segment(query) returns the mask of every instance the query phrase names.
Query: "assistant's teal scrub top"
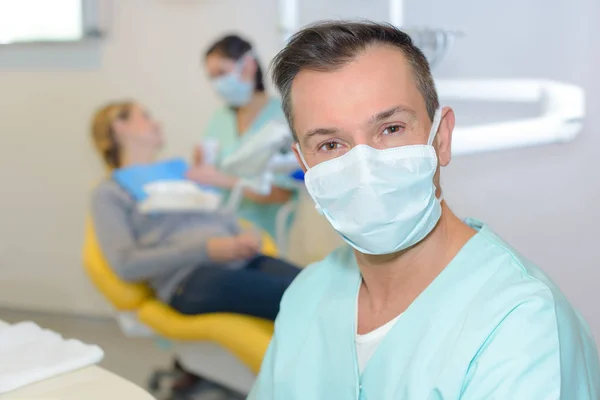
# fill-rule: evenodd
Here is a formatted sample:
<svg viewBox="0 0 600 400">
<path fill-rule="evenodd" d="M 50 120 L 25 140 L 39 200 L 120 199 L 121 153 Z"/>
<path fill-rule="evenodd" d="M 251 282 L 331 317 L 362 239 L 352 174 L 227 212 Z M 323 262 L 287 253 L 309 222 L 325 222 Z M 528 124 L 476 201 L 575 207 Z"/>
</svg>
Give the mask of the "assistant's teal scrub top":
<svg viewBox="0 0 600 400">
<path fill-rule="evenodd" d="M 240 135 L 238 131 L 235 112 L 230 107 L 223 107 L 214 114 L 209 123 L 203 137 L 218 140 L 220 150 L 217 162 L 217 167 L 222 160 L 240 147 L 254 134 L 270 121 L 278 121 L 287 124 L 280 100 L 276 98 L 271 98 L 259 113 L 246 132 Z M 238 210 L 238 215 L 267 231 L 271 236 L 275 237 L 276 215 L 282 204 L 259 204 L 244 198 Z M 273 185 L 285 189 L 294 190 L 296 186 L 294 181 L 289 175 L 281 174 L 276 176 Z"/>
<path fill-rule="evenodd" d="M 600 400 L 600 370 L 596 346 L 586 323 L 544 273 L 521 257 L 486 226 L 476 221 L 468 221 L 478 231 L 445 269 L 400 317 L 381 343 L 359 377 L 355 347 L 357 296 L 361 278 L 351 247 L 340 248 L 323 261 L 304 269 L 285 294 L 275 326 L 275 333 L 266 355 L 257 381 L 249 397 L 253 400 L 458 400 Z"/>
</svg>

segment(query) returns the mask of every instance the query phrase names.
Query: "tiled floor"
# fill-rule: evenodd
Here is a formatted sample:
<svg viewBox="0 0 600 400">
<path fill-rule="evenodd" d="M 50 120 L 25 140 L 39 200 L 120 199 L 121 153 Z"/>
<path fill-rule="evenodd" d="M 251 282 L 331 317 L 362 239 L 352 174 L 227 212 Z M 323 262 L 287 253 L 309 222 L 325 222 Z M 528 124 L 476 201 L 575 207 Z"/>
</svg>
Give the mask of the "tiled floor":
<svg viewBox="0 0 600 400">
<path fill-rule="evenodd" d="M 106 369 L 111 371 L 144 388 L 147 388 L 147 381 L 153 370 L 157 368 L 168 368 L 172 362 L 171 356 L 168 351 L 164 350 L 152 339 L 128 338 L 124 336 L 116 322 L 110 319 L 92 318 L 52 314 L 6 310 L 0 308 L 0 320 L 12 323 L 29 320 L 33 321 L 42 327 L 56 331 L 68 338 L 76 338 L 90 344 L 97 344 L 105 350 L 105 357 L 100 365 Z M 204 400 L 223 399 L 222 396 L 207 393 L 193 400 Z"/>
</svg>

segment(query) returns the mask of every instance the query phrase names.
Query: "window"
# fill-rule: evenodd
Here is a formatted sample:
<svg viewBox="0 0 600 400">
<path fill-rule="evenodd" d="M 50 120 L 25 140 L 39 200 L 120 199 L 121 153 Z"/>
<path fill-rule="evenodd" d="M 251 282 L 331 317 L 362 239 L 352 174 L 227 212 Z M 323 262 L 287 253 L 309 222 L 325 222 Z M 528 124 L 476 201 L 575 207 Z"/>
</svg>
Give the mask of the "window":
<svg viewBox="0 0 600 400">
<path fill-rule="evenodd" d="M 33 42 L 70 42 L 77 41 L 90 36 L 97 36 L 98 31 L 97 22 L 97 12 L 94 0 L 0 0 L 0 44 L 24 43 Z"/>
</svg>

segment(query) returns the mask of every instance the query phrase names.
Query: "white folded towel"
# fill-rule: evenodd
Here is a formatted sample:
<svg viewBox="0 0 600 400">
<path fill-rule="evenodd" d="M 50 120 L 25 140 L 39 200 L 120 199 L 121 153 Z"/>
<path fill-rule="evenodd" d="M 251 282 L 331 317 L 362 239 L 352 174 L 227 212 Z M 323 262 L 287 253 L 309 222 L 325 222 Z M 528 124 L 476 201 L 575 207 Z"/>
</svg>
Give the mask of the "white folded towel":
<svg viewBox="0 0 600 400">
<path fill-rule="evenodd" d="M 143 213 L 162 212 L 174 212 L 197 211 L 212 212 L 217 210 L 221 204 L 223 196 L 215 190 L 211 189 L 205 189 L 190 181 L 181 181 L 173 180 L 171 181 L 164 180 L 154 182 L 144 185 L 143 189 L 149 196 L 138 204 L 138 210 Z"/>
<path fill-rule="evenodd" d="M 0 327 L 0 394 L 74 370 L 100 362 L 104 355 L 103 349 L 95 345 L 89 345 L 73 339 L 63 339 L 61 335 L 55 332 L 41 328 L 33 322 L 28 321 Z"/>
</svg>

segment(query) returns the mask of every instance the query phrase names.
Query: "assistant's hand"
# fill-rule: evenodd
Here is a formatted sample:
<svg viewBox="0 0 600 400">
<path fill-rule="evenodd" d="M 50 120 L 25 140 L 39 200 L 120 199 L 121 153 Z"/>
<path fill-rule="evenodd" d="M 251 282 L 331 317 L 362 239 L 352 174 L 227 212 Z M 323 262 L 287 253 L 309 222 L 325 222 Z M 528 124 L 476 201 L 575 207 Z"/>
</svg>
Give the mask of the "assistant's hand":
<svg viewBox="0 0 600 400">
<path fill-rule="evenodd" d="M 204 148 L 200 145 L 194 147 L 193 153 L 192 155 L 193 165 L 196 166 L 202 165 L 204 161 Z"/>
<path fill-rule="evenodd" d="M 245 253 L 239 241 L 237 236 L 230 236 L 228 237 L 217 237 L 209 239 L 206 246 L 208 255 L 210 259 L 216 262 L 230 262 L 246 258 L 242 255 Z"/>
<path fill-rule="evenodd" d="M 186 177 L 191 180 L 203 185 L 218 187 L 224 189 L 232 189 L 235 185 L 238 179 L 224 174 L 215 167 L 211 165 L 203 164 L 192 166 L 187 172 Z"/>
<path fill-rule="evenodd" d="M 238 235 L 237 238 L 239 244 L 242 252 L 245 258 L 249 258 L 257 255 L 260 251 L 261 245 L 261 241 L 260 237 L 256 234 L 252 232 L 245 232 Z"/>
<path fill-rule="evenodd" d="M 255 235 L 247 233 L 245 233 L 235 236 L 218 237 L 209 239 L 207 243 L 207 252 L 210 259 L 216 262 L 228 262 L 248 259 L 253 257 L 260 251 L 260 239 Z"/>
</svg>

